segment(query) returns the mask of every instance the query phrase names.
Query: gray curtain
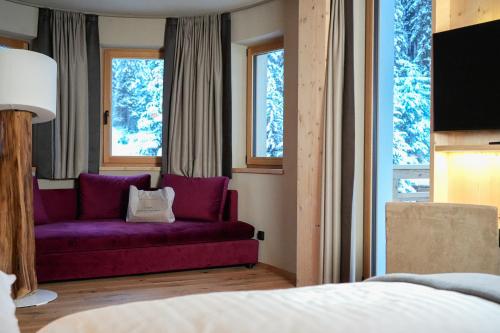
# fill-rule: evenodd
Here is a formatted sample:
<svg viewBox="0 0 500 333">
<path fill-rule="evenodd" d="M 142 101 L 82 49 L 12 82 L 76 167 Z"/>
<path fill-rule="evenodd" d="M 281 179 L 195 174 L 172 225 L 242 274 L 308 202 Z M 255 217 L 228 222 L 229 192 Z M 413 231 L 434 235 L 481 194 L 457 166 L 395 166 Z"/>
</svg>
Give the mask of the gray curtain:
<svg viewBox="0 0 500 333">
<path fill-rule="evenodd" d="M 222 122 L 222 172 L 222 176 L 232 177 L 232 98 L 231 49 L 231 13 L 226 13 L 221 15 L 221 37 L 223 72 L 223 87 Z"/>
<path fill-rule="evenodd" d="M 161 167 L 162 173 L 167 173 L 169 164 L 168 153 L 168 148 L 167 150 L 170 135 L 169 126 L 171 112 L 171 104 L 172 88 L 174 76 L 175 53 L 177 34 L 177 30 L 178 18 L 167 18 L 166 22 L 164 42 L 164 70 L 163 93 L 162 122 L 163 123 L 162 130 L 162 163 Z"/>
<path fill-rule="evenodd" d="M 101 110 L 101 88 L 100 79 L 101 75 L 100 60 L 100 44 L 99 35 L 98 16 L 94 15 L 86 15 L 86 37 L 88 73 L 88 134 L 89 138 L 88 149 L 88 172 L 93 173 L 99 173 L 100 161 Z"/>
<path fill-rule="evenodd" d="M 87 17 L 83 14 L 45 9 L 39 9 L 38 35 L 33 45 L 33 50 L 46 54 L 54 58 L 58 64 L 58 84 L 57 117 L 53 122 L 34 126 L 33 140 L 33 165 L 37 167 L 37 174 L 38 178 L 57 179 L 76 178 L 82 172 L 90 171 L 98 173 L 99 161 L 100 85 L 99 81 L 100 73 L 99 46 L 97 17 L 92 15 Z M 87 42 L 91 43 L 87 49 Z"/>
<path fill-rule="evenodd" d="M 58 65 L 58 85 L 57 116 L 55 120 L 55 131 L 54 178 L 58 179 L 71 178 L 76 178 L 80 173 L 88 170 L 88 82 L 87 59 L 85 14 L 58 11 L 54 11 L 52 21 L 53 55 Z"/>
<path fill-rule="evenodd" d="M 36 171 L 38 178 L 52 179 L 54 174 L 54 125 L 55 121 L 33 125 L 32 140 L 32 164 L 36 167 Z M 52 50 L 51 19 L 51 10 L 43 8 L 39 9 L 38 21 L 37 38 L 33 41 L 32 49 L 37 52 L 53 57 Z"/>
<path fill-rule="evenodd" d="M 223 87 L 223 67 L 221 35 L 221 14 L 200 17 L 184 18 L 178 18 L 175 53 L 175 58 L 169 117 L 167 123 L 169 136 L 166 140 L 166 172 L 194 177 L 222 176 L 223 139 L 222 135 Z"/>
<path fill-rule="evenodd" d="M 352 1 L 338 0 L 332 0 L 329 41 L 324 138 L 323 180 L 322 201 L 322 235 L 321 252 L 322 283 L 346 282 L 351 280 L 350 271 L 352 256 L 351 246 L 353 195 L 355 158 L 354 152 L 355 128 L 353 48 L 353 18 Z"/>
</svg>

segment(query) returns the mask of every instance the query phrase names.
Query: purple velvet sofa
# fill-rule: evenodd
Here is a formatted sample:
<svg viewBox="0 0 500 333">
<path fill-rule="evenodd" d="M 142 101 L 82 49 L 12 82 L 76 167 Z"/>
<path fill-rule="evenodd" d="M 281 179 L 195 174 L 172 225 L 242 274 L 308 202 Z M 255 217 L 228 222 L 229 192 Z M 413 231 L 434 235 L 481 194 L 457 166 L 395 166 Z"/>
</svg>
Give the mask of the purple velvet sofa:
<svg viewBox="0 0 500 333">
<path fill-rule="evenodd" d="M 127 223 L 124 218 L 89 218 L 89 204 L 85 200 L 97 200 L 89 196 L 81 193 L 85 191 L 80 177 L 80 189 L 38 190 L 38 185 L 34 185 L 36 258 L 37 275 L 40 282 L 114 276 L 238 265 L 254 265 L 258 259 L 258 241 L 254 239 L 254 228 L 249 224 L 238 221 L 238 193 L 226 189 L 220 219 L 216 221 L 192 220 L 176 216 L 176 223 Z M 196 195 L 194 195 L 191 205 L 196 205 Z M 95 208 L 96 203 L 92 201 L 90 208 Z M 180 187 L 178 195 L 183 195 Z M 87 210 L 83 212 L 85 205 Z"/>
</svg>

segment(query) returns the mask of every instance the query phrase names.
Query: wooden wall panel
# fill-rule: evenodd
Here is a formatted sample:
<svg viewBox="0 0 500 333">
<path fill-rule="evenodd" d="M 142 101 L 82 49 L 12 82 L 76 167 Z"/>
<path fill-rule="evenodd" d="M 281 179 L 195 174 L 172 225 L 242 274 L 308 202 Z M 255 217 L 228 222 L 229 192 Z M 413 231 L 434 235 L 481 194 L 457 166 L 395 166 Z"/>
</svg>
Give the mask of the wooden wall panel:
<svg viewBox="0 0 500 333">
<path fill-rule="evenodd" d="M 500 130 L 486 130 L 484 131 L 463 131 L 443 132 L 439 132 L 433 133 L 434 137 L 434 141 L 435 145 L 455 145 L 453 146 L 462 145 L 488 145 L 492 141 L 500 141 Z"/>
<path fill-rule="evenodd" d="M 500 18 L 500 1 L 496 0 L 434 0 L 434 31 L 439 32 L 485 22 L 495 20 Z"/>
<path fill-rule="evenodd" d="M 487 205 L 500 207 L 500 172 L 500 151 L 481 151 L 461 151 L 435 151 L 436 160 L 435 181 L 436 186 L 435 199 L 438 202 L 461 203 Z"/>
<path fill-rule="evenodd" d="M 500 18 L 500 1 L 496 0 L 450 0 L 450 28 L 452 29 L 485 22 L 495 20 Z"/>
<path fill-rule="evenodd" d="M 363 217 L 363 278 L 371 277 L 372 269 L 372 233 L 373 177 L 373 167 L 374 155 L 373 139 L 374 119 L 373 115 L 374 91 L 374 75 L 373 71 L 374 65 L 374 45 L 375 29 L 374 25 L 375 17 L 375 11 L 374 0 L 366 0 L 365 25 L 365 95 L 364 144 L 364 176 Z"/>
<path fill-rule="evenodd" d="M 498 19 L 500 19 L 500 0 L 433 0 L 434 15 L 433 20 L 433 28 L 434 32 L 439 32 L 462 27 Z M 437 188 L 438 183 L 434 184 L 434 179 L 439 176 L 434 174 L 435 163 L 434 146 L 440 146 L 453 145 L 453 146 L 488 145 L 489 141 L 500 141 L 500 130 L 494 130 L 492 131 L 457 131 L 449 132 L 431 133 L 431 142 L 432 146 L 431 153 L 431 177 L 432 195 L 436 194 L 436 200 L 443 198 L 442 189 Z"/>
<path fill-rule="evenodd" d="M 451 12 L 450 8 L 452 0 L 433 0 L 433 31 L 437 32 L 438 31 L 450 30 L 450 16 Z"/>
<path fill-rule="evenodd" d="M 299 0 L 298 85 L 299 85 L 298 108 L 297 187 L 297 286 L 311 285 L 319 283 L 320 237 L 321 197 L 321 187 L 323 147 L 323 128 L 325 85 L 327 61 L 327 49 L 328 31 L 330 16 L 330 0 Z"/>
</svg>

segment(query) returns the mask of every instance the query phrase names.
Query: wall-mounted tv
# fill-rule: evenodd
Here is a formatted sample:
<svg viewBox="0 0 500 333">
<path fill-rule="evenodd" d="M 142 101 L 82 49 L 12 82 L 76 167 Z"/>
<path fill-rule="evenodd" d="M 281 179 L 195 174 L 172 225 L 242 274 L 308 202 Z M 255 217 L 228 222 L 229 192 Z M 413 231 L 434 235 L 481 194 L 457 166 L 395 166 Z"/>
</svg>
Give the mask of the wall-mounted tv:
<svg viewBox="0 0 500 333">
<path fill-rule="evenodd" d="M 434 131 L 467 130 L 500 129 L 500 20 L 490 22 L 453 30 L 433 34 L 433 117 Z"/>
</svg>

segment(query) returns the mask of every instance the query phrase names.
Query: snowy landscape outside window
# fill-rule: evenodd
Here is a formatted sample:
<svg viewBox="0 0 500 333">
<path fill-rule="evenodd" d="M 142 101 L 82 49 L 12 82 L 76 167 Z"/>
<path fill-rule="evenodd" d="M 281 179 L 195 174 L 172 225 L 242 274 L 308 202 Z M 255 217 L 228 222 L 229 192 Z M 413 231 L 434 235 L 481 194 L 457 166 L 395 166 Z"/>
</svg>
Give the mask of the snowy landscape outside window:
<svg viewBox="0 0 500 333">
<path fill-rule="evenodd" d="M 284 86 L 284 53 L 282 40 L 280 40 L 258 46 L 249 48 L 248 57 L 249 73 L 250 73 L 248 82 L 249 88 L 249 116 L 247 119 L 251 122 L 247 139 L 247 165 L 258 165 L 281 166 L 282 162 L 283 152 Z"/>
<path fill-rule="evenodd" d="M 395 0 L 394 23 L 394 62 L 393 131 L 394 200 L 403 201 L 427 201 L 429 197 L 429 178 L 428 174 L 430 159 L 430 118 L 431 96 L 431 68 L 432 0 Z"/>
<path fill-rule="evenodd" d="M 371 213 L 366 216 L 374 225 L 372 242 L 374 275 L 386 274 L 386 203 L 391 202 L 421 202 L 430 200 L 429 185 L 431 81 L 432 0 L 375 0 L 378 9 L 373 13 L 374 26 L 373 91 L 374 95 L 373 106 L 373 167 L 372 171 L 373 191 Z"/>
<path fill-rule="evenodd" d="M 147 50 L 130 50 L 126 51 L 116 50 L 106 50 L 107 54 L 105 68 L 109 77 L 106 81 L 105 102 L 109 103 L 105 108 L 109 113 L 104 114 L 105 130 L 105 162 L 109 163 L 134 164 L 157 164 L 162 153 L 162 104 L 164 63 L 160 56 L 159 51 Z"/>
</svg>

